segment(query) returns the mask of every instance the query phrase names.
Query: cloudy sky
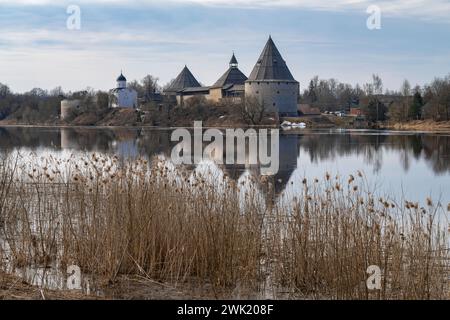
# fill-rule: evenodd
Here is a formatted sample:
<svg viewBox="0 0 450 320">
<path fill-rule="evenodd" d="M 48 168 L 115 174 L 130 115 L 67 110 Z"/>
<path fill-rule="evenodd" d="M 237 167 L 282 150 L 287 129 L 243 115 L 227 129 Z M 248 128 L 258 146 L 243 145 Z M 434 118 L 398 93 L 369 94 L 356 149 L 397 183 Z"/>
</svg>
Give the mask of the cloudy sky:
<svg viewBox="0 0 450 320">
<path fill-rule="evenodd" d="M 242 72 L 250 73 L 270 33 L 293 73 L 304 89 L 312 77 L 333 78 L 353 84 L 368 82 L 372 73 L 379 73 L 388 89 L 398 89 L 406 77 L 413 85 L 427 83 L 437 76 L 450 74 L 450 0 L 393 0 L 387 1 L 365 0 L 124 0 L 84 0 L 60 1 L 38 0 L 0 0 L 0 82 L 8 84 L 13 91 L 22 92 L 37 87 L 48 89 L 61 85 L 65 90 L 77 90 L 89 87 L 105 90 L 115 86 L 115 80 L 122 69 L 129 80 L 140 79 L 147 74 L 157 75 L 162 85 L 174 78 L 186 63 L 200 82 L 210 85 L 225 72 L 232 52 L 236 53 Z M 68 30 L 66 24 L 68 18 L 67 7 L 72 4 L 78 5 L 81 10 L 81 30 Z M 377 5 L 382 11 L 381 30 L 369 30 L 366 25 L 369 15 L 366 11 L 370 5 Z"/>
</svg>

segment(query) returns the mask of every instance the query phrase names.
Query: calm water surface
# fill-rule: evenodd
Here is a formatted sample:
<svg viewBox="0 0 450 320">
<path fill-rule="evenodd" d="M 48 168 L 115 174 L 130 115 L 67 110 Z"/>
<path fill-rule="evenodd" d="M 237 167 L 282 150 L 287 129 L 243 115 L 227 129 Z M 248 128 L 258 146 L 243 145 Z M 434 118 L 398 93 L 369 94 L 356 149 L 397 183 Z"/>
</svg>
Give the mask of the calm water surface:
<svg viewBox="0 0 450 320">
<path fill-rule="evenodd" d="M 311 179 L 323 177 L 327 171 L 333 175 L 339 175 L 344 179 L 360 170 L 366 175 L 368 181 L 379 194 L 393 197 L 399 200 L 406 199 L 423 203 L 428 196 L 441 201 L 446 207 L 450 200 L 450 133 L 424 133 L 358 130 L 343 130 L 329 129 L 285 132 L 280 132 L 280 169 L 276 177 L 276 190 L 280 195 L 291 194 L 299 188 L 304 177 Z M 176 143 L 169 140 L 173 129 L 133 128 L 129 129 L 77 128 L 38 128 L 8 127 L 0 129 L 0 152 L 5 153 L 19 151 L 24 154 L 31 152 L 48 156 L 62 157 L 68 154 L 82 155 L 86 152 L 95 152 L 117 155 L 124 159 L 142 156 L 150 158 L 159 155 L 169 156 Z M 217 167 L 235 179 L 242 177 L 247 169 L 243 166 L 227 166 Z"/>
</svg>

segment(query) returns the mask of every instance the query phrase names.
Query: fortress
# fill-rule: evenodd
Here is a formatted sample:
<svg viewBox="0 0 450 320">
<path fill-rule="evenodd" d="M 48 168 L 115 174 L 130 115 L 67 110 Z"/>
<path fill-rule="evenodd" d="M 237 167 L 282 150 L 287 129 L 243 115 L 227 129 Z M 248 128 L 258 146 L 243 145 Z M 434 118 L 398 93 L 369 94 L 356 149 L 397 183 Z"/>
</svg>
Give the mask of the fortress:
<svg viewBox="0 0 450 320">
<path fill-rule="evenodd" d="M 212 102 L 219 102 L 226 99 L 236 102 L 241 102 L 246 98 L 255 98 L 269 112 L 277 112 L 281 116 L 298 116 L 298 101 L 300 89 L 299 83 L 294 78 L 277 48 L 270 36 L 249 77 L 239 70 L 238 61 L 234 53 L 231 58 L 228 70 L 211 86 L 202 86 L 186 65 L 181 72 L 162 93 L 168 100 L 181 106 L 187 101 L 195 97 L 201 97 Z M 122 72 L 116 81 L 116 88 L 109 91 L 109 108 L 126 108 L 135 109 L 139 108 L 138 93 L 127 85 L 127 80 Z M 61 104 L 61 119 L 68 120 L 80 110 L 80 100 L 63 100 Z"/>
<path fill-rule="evenodd" d="M 218 102 L 224 99 L 231 99 L 235 101 L 240 101 L 245 97 L 253 97 L 265 106 L 266 110 L 277 111 L 280 116 L 297 116 L 298 112 L 298 99 L 300 90 L 299 83 L 295 80 L 287 66 L 286 62 L 281 55 L 271 37 L 270 36 L 253 70 L 248 78 L 238 69 L 238 62 L 234 54 L 234 52 L 229 64 L 229 69 L 217 80 L 215 84 L 209 87 L 204 87 L 200 85 L 186 65 L 181 72 L 164 92 L 163 94 L 177 100 L 178 105 L 182 105 L 188 100 L 194 97 L 203 97 L 209 101 Z"/>
</svg>

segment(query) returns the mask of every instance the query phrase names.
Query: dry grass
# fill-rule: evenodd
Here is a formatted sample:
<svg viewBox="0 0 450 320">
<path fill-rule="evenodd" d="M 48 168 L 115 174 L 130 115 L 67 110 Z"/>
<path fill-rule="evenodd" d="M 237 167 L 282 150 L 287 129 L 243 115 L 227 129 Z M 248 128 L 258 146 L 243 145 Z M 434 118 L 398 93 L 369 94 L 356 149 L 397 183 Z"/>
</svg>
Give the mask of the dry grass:
<svg viewBox="0 0 450 320">
<path fill-rule="evenodd" d="M 396 130 L 406 130 L 427 131 L 435 131 L 450 132 L 450 121 L 443 121 L 439 122 L 430 120 L 416 120 L 402 123 L 388 123 L 385 128 L 390 128 Z"/>
<path fill-rule="evenodd" d="M 93 296 L 89 296 L 77 291 L 61 290 L 48 290 L 32 286 L 19 277 L 4 273 L 0 271 L 0 300 L 84 300 L 101 299 L 101 297 Z"/>
<path fill-rule="evenodd" d="M 156 159 L 151 163 L 141 159 L 123 163 L 116 158 L 108 158 L 93 154 L 80 159 L 59 160 L 50 158 L 38 165 L 33 161 L 19 167 L 14 159 L 4 159 L 0 169 L 0 239 L 6 239 L 9 248 L 0 249 L 0 258 L 4 269 L 36 265 L 42 266 L 55 265 L 63 270 L 70 264 L 79 265 L 84 273 L 113 282 L 122 275 L 137 276 L 168 283 L 174 286 L 188 282 L 211 287 L 215 297 L 245 296 L 245 292 L 268 292 L 283 298 L 394 299 L 426 299 L 449 298 L 449 263 L 447 231 L 443 221 L 447 208 L 429 201 L 425 208 L 410 202 L 399 204 L 387 199 L 378 199 L 367 190 L 363 174 L 356 174 L 343 184 L 327 174 L 322 181 L 304 181 L 302 190 L 288 202 L 266 200 L 272 198 L 270 177 L 251 178 L 245 186 L 225 177 L 216 176 L 210 179 L 184 171 L 176 175 L 167 164 Z M 366 270 L 369 265 L 379 265 L 383 271 L 382 291 L 369 291 L 365 285 L 367 277 Z M 266 190 L 265 201 L 261 201 L 261 189 Z M 7 264 L 4 256 L 11 256 Z"/>
</svg>

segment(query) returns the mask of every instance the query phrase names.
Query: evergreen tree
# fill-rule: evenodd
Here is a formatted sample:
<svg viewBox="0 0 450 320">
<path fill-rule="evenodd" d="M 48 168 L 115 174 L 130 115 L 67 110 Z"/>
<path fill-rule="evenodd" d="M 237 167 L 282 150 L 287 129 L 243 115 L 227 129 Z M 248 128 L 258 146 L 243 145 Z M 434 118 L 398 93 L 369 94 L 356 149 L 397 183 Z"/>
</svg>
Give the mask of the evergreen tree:
<svg viewBox="0 0 450 320">
<path fill-rule="evenodd" d="M 311 103 L 313 103 L 317 102 L 317 95 L 315 89 L 316 91 L 316 88 L 314 84 L 313 80 L 311 80 L 309 86 L 308 96 Z"/>
<path fill-rule="evenodd" d="M 422 108 L 424 104 L 422 96 L 420 92 L 418 91 L 415 92 L 412 103 L 410 107 L 410 118 L 415 120 L 421 118 Z"/>
<path fill-rule="evenodd" d="M 382 121 L 386 120 L 386 106 L 382 103 L 375 97 L 373 97 L 370 101 L 368 105 L 364 108 L 367 119 L 372 122 Z"/>
</svg>

